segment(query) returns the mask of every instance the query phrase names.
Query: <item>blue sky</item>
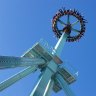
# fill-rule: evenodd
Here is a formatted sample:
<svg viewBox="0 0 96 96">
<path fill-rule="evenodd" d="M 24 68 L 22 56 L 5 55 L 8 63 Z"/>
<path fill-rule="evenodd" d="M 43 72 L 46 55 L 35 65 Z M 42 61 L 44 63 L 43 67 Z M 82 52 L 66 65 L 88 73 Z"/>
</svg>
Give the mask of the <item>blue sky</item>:
<svg viewBox="0 0 96 96">
<path fill-rule="evenodd" d="M 33 44 L 37 42 L 42 38 L 47 41 L 52 46 L 56 45 L 57 40 L 54 36 L 54 34 L 51 27 L 52 25 L 51 20 L 59 8 L 64 7 L 67 9 L 76 9 L 84 15 L 88 22 L 86 28 L 86 32 L 83 38 L 78 42 L 70 43 L 66 43 L 64 47 L 64 49 L 61 56 L 62 60 L 66 63 L 71 64 L 77 69 L 79 73 L 78 80 L 71 86 L 76 96 L 95 96 L 96 94 L 96 82 L 95 84 L 96 78 L 96 58 L 96 38 L 95 25 L 96 11 L 95 13 L 96 5 L 96 1 L 94 0 L 0 0 L 0 55 L 15 56 L 21 56 L 28 48 L 32 47 Z M 38 72 L 34 74 L 31 74 L 5 90 L 0 93 L 0 96 L 29 96 L 29 95 L 33 88 L 36 83 L 37 77 L 38 79 L 39 72 Z M 18 69 L 14 69 L 0 70 L 0 81 L 4 80 L 10 76 L 21 70 L 23 68 L 16 68 Z M 52 96 L 64 96 L 64 92 L 60 91 L 58 94 L 52 93 Z"/>
</svg>

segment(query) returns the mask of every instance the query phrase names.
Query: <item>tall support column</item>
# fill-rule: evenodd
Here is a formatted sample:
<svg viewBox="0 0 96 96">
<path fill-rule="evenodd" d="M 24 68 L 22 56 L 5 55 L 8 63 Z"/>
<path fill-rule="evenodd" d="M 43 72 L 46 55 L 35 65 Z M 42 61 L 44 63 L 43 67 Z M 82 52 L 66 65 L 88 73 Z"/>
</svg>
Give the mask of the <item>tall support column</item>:
<svg viewBox="0 0 96 96">
<path fill-rule="evenodd" d="M 65 33 L 64 32 L 58 41 L 55 47 L 54 48 L 53 52 L 52 53 L 52 54 L 56 54 L 56 55 L 60 56 L 61 53 L 63 49 L 65 43 L 68 36 L 69 35 Z"/>
<path fill-rule="evenodd" d="M 53 85 L 51 81 L 52 74 L 53 76 L 55 72 L 56 73 L 58 66 L 54 61 L 50 61 L 52 62 L 48 62 L 50 63 L 48 64 L 46 69 L 42 76 L 42 77 L 38 82 L 34 89 L 30 95 L 31 96 L 48 96 L 49 95 L 51 91 L 50 92 L 50 87 L 52 90 Z M 60 55 L 63 48 L 64 44 L 66 41 L 66 39 L 68 35 L 65 33 L 63 33 L 61 37 L 58 41 L 52 53 L 53 54 L 55 54 L 59 56 Z"/>
<path fill-rule="evenodd" d="M 47 92 L 46 96 L 50 96 L 51 94 L 52 88 L 53 90 L 54 80 L 51 79 L 48 91 Z"/>
<path fill-rule="evenodd" d="M 56 72 L 54 71 L 57 70 L 57 66 L 52 60 L 49 64 L 49 65 L 46 69 L 44 73 L 43 73 L 41 78 L 39 80 L 37 84 L 30 95 L 31 96 L 46 96 L 46 94 L 50 94 L 48 92 L 50 87 L 51 87 L 50 83 L 51 85 L 51 79 L 52 75 Z M 52 68 L 49 66 L 54 66 L 54 68 L 50 69 Z"/>
<path fill-rule="evenodd" d="M 67 83 L 62 77 L 60 74 L 57 74 L 56 77 L 57 80 L 61 86 L 64 91 L 66 95 L 67 96 L 75 96 L 75 95 L 72 91 Z"/>
</svg>

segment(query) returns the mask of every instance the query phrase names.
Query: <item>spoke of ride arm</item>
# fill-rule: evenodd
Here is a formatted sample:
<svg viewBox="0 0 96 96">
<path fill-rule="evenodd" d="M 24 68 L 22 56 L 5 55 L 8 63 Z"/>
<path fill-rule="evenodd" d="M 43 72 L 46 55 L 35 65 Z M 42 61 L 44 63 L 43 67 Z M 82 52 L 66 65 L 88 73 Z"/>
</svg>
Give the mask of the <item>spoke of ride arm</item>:
<svg viewBox="0 0 96 96">
<path fill-rule="evenodd" d="M 38 66 L 34 66 L 32 67 L 28 67 L 25 69 L 16 74 L 4 81 L 0 83 L 0 91 L 2 91 L 6 88 L 10 86 L 21 79 L 33 72 L 36 71 L 37 67 Z"/>
<path fill-rule="evenodd" d="M 64 27 L 66 25 L 62 20 L 58 19 L 58 20 Z"/>
<path fill-rule="evenodd" d="M 67 24 L 70 24 L 70 15 L 68 14 L 67 20 Z"/>
<path fill-rule="evenodd" d="M 79 23 L 79 20 L 78 20 L 72 24 L 71 25 L 72 27 L 78 23 Z"/>
<path fill-rule="evenodd" d="M 81 31 L 73 28 L 72 27 L 72 31 L 78 32 L 79 33 Z"/>
</svg>

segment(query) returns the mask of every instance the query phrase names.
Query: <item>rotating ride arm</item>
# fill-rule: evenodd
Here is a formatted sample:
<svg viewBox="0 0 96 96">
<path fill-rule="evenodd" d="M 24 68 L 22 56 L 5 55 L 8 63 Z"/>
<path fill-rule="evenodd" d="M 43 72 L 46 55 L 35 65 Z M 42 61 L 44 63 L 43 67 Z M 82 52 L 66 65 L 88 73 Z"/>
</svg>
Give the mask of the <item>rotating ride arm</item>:
<svg viewBox="0 0 96 96">
<path fill-rule="evenodd" d="M 64 32 L 66 37 L 67 38 L 63 37 L 64 38 L 57 44 L 59 44 L 57 52 L 57 54 L 61 55 L 59 54 L 62 52 L 60 52 L 63 47 L 64 46 L 62 46 L 64 42 L 66 41 L 68 42 L 72 42 L 77 41 L 84 35 L 86 27 L 85 28 L 85 23 L 87 23 L 83 16 L 77 11 L 75 9 L 73 10 L 69 9 L 71 10 L 60 9 L 53 18 L 52 23 L 52 27 L 53 31 L 58 39 L 60 40 L 64 34 Z M 54 82 L 53 90 L 56 92 L 60 91 L 62 89 L 64 90 L 67 96 L 75 96 L 71 89 L 69 88 L 69 84 L 74 83 L 72 82 L 76 81 L 76 78 L 75 77 L 71 75 L 70 71 L 66 71 L 66 70 L 61 68 L 59 71 L 64 74 L 63 75 L 63 77 L 61 74 L 57 73 L 55 78 L 56 80 L 55 84 Z M 65 38 L 65 41 L 63 39 L 64 39 Z"/>
</svg>

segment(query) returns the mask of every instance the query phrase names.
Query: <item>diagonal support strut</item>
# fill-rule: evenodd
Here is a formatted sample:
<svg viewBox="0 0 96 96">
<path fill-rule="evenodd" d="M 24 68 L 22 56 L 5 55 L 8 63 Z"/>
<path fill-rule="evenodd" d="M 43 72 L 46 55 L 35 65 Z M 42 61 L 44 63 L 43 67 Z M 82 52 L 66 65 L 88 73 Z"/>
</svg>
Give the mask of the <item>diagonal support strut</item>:
<svg viewBox="0 0 96 96">
<path fill-rule="evenodd" d="M 35 71 L 36 71 L 37 67 L 38 66 L 34 66 L 32 67 L 28 67 L 25 69 L 16 74 L 4 81 L 0 83 L 0 91 L 2 91 L 8 87 L 15 83 L 26 76 Z"/>
<path fill-rule="evenodd" d="M 26 67 L 31 66 L 38 65 L 42 64 L 41 65 L 45 63 L 45 60 L 41 58 L 32 58 L 20 57 L 6 56 L 0 56 L 0 69 L 11 68 L 22 67 Z"/>
</svg>

